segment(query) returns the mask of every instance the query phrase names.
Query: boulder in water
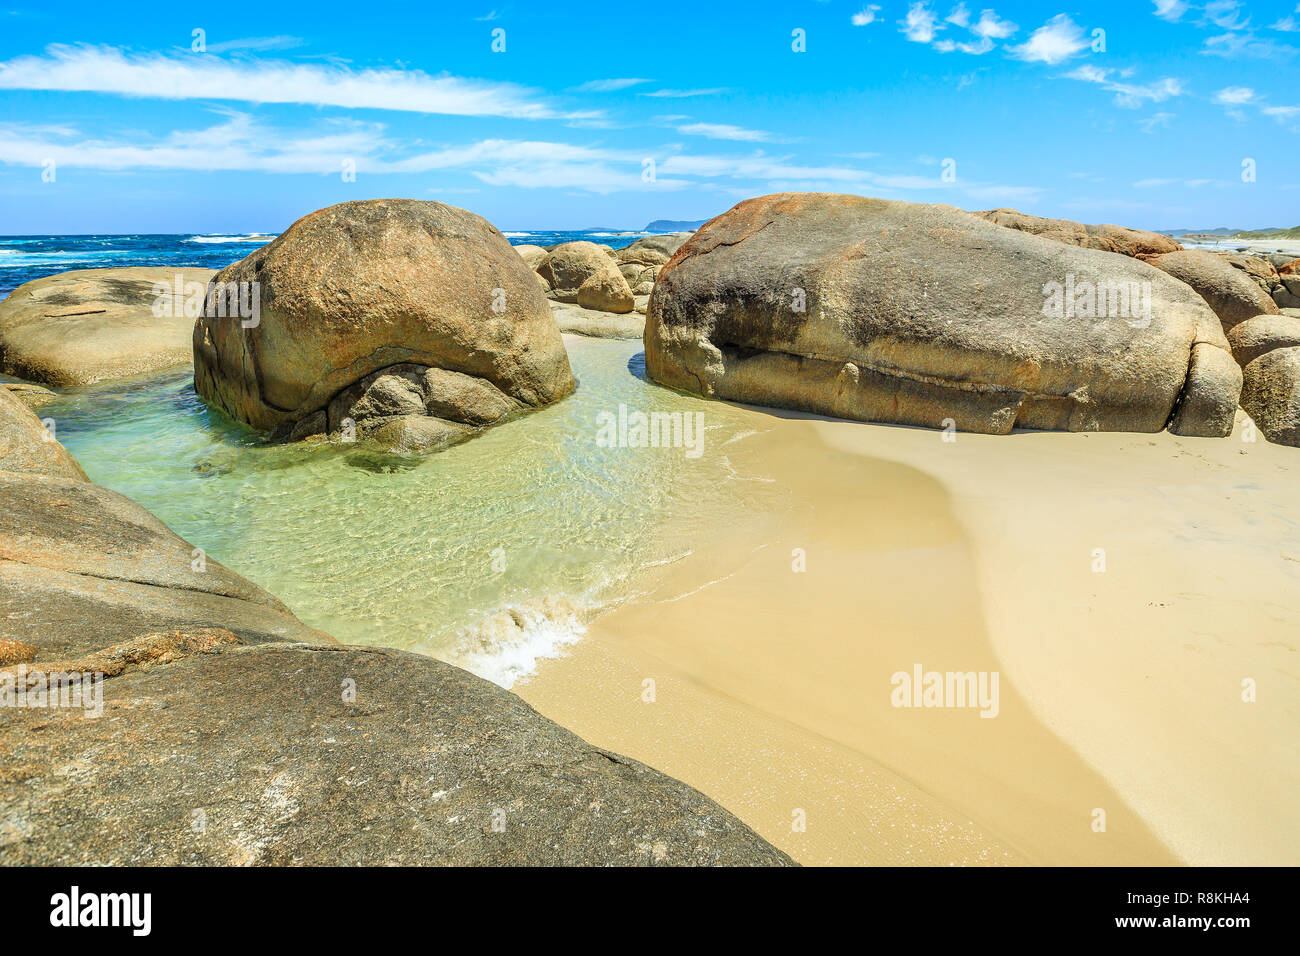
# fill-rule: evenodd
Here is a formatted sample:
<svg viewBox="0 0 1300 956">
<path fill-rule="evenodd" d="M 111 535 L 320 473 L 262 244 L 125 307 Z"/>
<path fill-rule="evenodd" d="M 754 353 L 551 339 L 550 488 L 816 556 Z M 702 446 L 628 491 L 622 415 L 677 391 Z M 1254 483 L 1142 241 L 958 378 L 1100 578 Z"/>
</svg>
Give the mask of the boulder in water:
<svg viewBox="0 0 1300 956">
<path fill-rule="evenodd" d="M 438 369 L 477 379 L 522 408 L 543 406 L 572 393 L 575 384 L 562 340 L 537 279 L 507 240 L 487 221 L 464 210 L 438 203 L 409 200 L 371 200 L 331 206 L 304 217 L 265 247 L 216 275 L 211 288 L 254 288 L 262 306 L 256 325 L 205 313 L 194 326 L 195 383 L 198 394 L 234 418 L 260 429 L 277 429 L 280 437 L 302 431 L 299 422 L 320 420 L 319 411 L 326 410 L 330 430 L 338 425 L 340 396 L 358 400 L 375 375 L 397 366 L 414 367 L 413 378 L 422 378 L 424 370 Z M 409 389 L 406 402 L 394 394 L 373 394 L 362 410 L 374 420 L 417 411 Z M 421 384 L 421 402 L 436 401 Z"/>
</svg>

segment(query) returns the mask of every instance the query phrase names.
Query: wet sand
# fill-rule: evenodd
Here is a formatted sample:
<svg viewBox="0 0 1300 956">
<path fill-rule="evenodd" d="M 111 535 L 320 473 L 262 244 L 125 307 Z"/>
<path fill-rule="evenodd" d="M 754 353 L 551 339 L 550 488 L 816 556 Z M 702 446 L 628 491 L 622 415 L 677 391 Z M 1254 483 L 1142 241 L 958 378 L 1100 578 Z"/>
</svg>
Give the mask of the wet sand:
<svg viewBox="0 0 1300 956">
<path fill-rule="evenodd" d="M 959 435 L 949 444 L 935 431 L 836 421 L 752 408 L 754 434 L 708 453 L 727 455 L 735 481 L 778 481 L 792 492 L 793 508 L 742 527 L 698 529 L 692 555 L 661 571 L 643 596 L 597 618 L 582 641 L 514 689 L 539 710 L 595 743 L 637 758 L 704 791 L 803 863 L 1294 864 L 1300 856 L 1296 633 L 1300 626 L 1300 528 L 1294 515 L 1300 452 L 1262 442 L 1124 434 Z M 891 676 L 920 664 L 925 671 L 998 673 L 998 716 L 982 719 L 976 707 L 895 707 Z M 1242 702 L 1242 680 L 1257 683 L 1257 701 Z"/>
</svg>

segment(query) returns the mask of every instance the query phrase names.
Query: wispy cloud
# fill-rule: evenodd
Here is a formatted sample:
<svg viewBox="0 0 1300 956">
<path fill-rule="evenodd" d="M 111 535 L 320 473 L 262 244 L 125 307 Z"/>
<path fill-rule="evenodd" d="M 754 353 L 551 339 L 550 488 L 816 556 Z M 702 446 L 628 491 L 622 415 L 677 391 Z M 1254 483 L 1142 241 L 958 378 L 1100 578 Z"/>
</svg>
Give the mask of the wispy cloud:
<svg viewBox="0 0 1300 956">
<path fill-rule="evenodd" d="M 1175 118 L 1175 114 L 1167 112 L 1157 112 L 1149 116 L 1138 121 L 1138 126 L 1142 129 L 1144 133 L 1151 134 L 1157 129 L 1169 128 L 1171 120 Z"/>
<path fill-rule="evenodd" d="M 41 56 L 28 55 L 0 62 L 0 89 L 91 92 L 176 100 L 228 100 L 261 103 L 293 103 L 350 108 L 365 108 L 436 114 L 542 119 L 551 118 L 582 119 L 600 115 L 592 112 L 567 113 L 548 104 L 534 91 L 517 85 L 395 69 L 354 70 L 346 67 L 267 60 L 225 60 L 209 54 L 132 55 L 115 48 L 53 45 Z"/>
<path fill-rule="evenodd" d="M 669 98 L 683 98 L 716 95 L 729 92 L 728 88 L 701 88 L 697 89 L 663 89 L 639 94 L 647 97 Z"/>
<path fill-rule="evenodd" d="M 581 93 L 594 92 L 611 92 L 626 89 L 636 85 L 647 83 L 652 81 L 645 78 L 610 78 L 589 81 L 572 88 L 572 91 Z"/>
<path fill-rule="evenodd" d="M 1271 25 L 1270 29 L 1289 33 L 1300 32 L 1300 21 L 1298 23 L 1295 15 L 1300 13 L 1300 5 L 1297 5 L 1296 9 L 1290 14 L 1285 17 L 1280 19 Z"/>
<path fill-rule="evenodd" d="M 1190 7 L 1184 0 L 1154 0 L 1155 12 L 1156 16 L 1171 22 L 1178 22 Z"/>
<path fill-rule="evenodd" d="M 208 128 L 177 131 L 157 141 L 143 142 L 137 134 L 111 139 L 87 137 L 70 128 L 0 124 L 0 163 L 38 168 L 51 158 L 61 167 L 118 170 L 252 171 L 281 174 L 338 174 L 347 160 L 359 175 L 402 174 L 461 174 L 488 186 L 565 189 L 601 194 L 629 191 L 734 188 L 747 194 L 778 189 L 831 189 L 879 194 L 959 191 L 972 196 L 1013 195 L 1028 197 L 1036 188 L 975 182 L 956 185 L 938 176 L 882 173 L 846 165 L 804 164 L 787 155 L 770 155 L 760 150 L 745 154 L 697 154 L 669 145 L 643 150 L 544 141 L 491 139 L 415 152 L 400 142 L 386 137 L 383 124 L 336 120 L 310 131 L 266 127 L 247 114 L 226 111 L 224 121 Z M 648 183 L 642 175 L 646 158 L 655 160 L 656 176 Z M 455 182 L 437 184 L 437 189 L 458 188 Z"/>
<path fill-rule="evenodd" d="M 748 129 L 733 125 L 698 122 L 675 127 L 677 132 L 687 135 L 701 136 L 721 140 L 764 142 L 770 141 L 774 138 L 766 131 Z"/>
<path fill-rule="evenodd" d="M 261 51 L 287 49 L 303 45 L 305 41 L 301 38 L 282 35 L 267 37 L 253 37 L 206 44 L 206 53 L 213 54 L 236 51 Z"/>
<path fill-rule="evenodd" d="M 1090 65 L 1084 65 L 1065 75 L 1069 78 L 1094 83 L 1115 94 L 1115 104 L 1124 108 L 1137 108 L 1147 102 L 1158 103 L 1183 94 L 1184 88 L 1180 80 L 1173 78 L 1164 78 L 1154 83 L 1142 85 L 1123 81 L 1123 73 Z"/>
</svg>

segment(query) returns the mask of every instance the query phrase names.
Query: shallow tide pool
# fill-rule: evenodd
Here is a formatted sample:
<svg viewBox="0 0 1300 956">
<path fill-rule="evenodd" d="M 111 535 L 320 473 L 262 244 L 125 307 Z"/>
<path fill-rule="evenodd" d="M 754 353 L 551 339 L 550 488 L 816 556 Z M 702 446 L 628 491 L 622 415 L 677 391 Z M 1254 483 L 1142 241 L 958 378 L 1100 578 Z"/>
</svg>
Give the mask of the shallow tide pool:
<svg viewBox="0 0 1300 956">
<path fill-rule="evenodd" d="M 691 552 L 713 529 L 738 527 L 785 508 L 783 489 L 760 476 L 737 474 L 726 447 L 754 433 L 755 415 L 747 410 L 676 393 L 645 380 L 641 342 L 565 337 L 579 389 L 571 397 L 422 460 L 369 454 L 354 446 L 273 446 L 205 406 L 194 393 L 190 374 L 75 392 L 40 410 L 93 480 L 138 501 L 206 554 L 279 596 L 302 620 L 346 642 L 402 648 L 448 659 L 506 686 L 531 672 L 538 657 L 553 656 L 580 636 L 594 613 L 635 595 L 656 570 Z M 703 452 L 694 458 L 684 447 L 611 447 L 600 426 L 619 416 L 620 404 L 629 412 L 703 413 Z"/>
</svg>

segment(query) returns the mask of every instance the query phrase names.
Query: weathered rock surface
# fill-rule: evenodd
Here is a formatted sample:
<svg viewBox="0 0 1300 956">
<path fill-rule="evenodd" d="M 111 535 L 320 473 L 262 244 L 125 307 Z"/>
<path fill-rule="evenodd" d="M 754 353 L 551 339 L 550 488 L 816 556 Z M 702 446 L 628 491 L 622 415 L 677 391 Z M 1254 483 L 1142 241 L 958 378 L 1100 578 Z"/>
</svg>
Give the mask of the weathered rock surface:
<svg viewBox="0 0 1300 956">
<path fill-rule="evenodd" d="M 1193 345 L 1186 384 L 1178 400 L 1168 426 L 1172 433 L 1190 437 L 1226 437 L 1231 431 L 1243 384 L 1242 371 L 1232 355 L 1220 345 L 1207 342 L 1198 342 Z"/>
<path fill-rule="evenodd" d="M 577 303 L 580 307 L 619 314 L 634 311 L 634 298 L 632 292 L 622 277 L 616 273 L 601 273 L 590 276 L 578 290 Z"/>
<path fill-rule="evenodd" d="M 84 473 L 76 461 L 52 436 L 40 419 L 10 389 L 0 388 L 0 472 L 13 472 L 79 480 L 85 480 Z"/>
<path fill-rule="evenodd" d="M 199 552 L 138 505 L 113 492 L 77 478 L 0 472 L 0 638 L 25 641 L 47 655 L 65 656 L 127 640 L 149 630 L 214 626 L 229 629 L 248 641 L 331 641 L 327 636 L 301 624 L 279 600 Z"/>
<path fill-rule="evenodd" d="M 1220 257 L 1234 268 L 1244 273 L 1254 281 L 1266 295 L 1271 296 L 1281 283 L 1280 278 L 1276 269 L 1267 258 L 1257 255 L 1248 255 L 1232 253 L 1219 253 Z"/>
<path fill-rule="evenodd" d="M 498 423 L 524 408 L 522 403 L 508 396 L 485 379 L 450 370 L 400 363 L 369 375 L 338 393 L 326 408 L 272 431 L 272 440 L 296 441 L 318 435 L 328 435 L 331 441 L 365 441 L 403 454 L 433 451 L 475 435 L 475 428 Z"/>
<path fill-rule="evenodd" d="M 641 238 L 615 252 L 615 260 L 621 264 L 635 264 L 645 267 L 665 265 L 673 255 L 694 234 L 689 232 L 679 232 L 655 235 Z"/>
<path fill-rule="evenodd" d="M 647 371 L 655 381 L 687 392 L 863 420 L 940 427 L 949 419 L 960 430 L 1002 434 L 1017 426 L 1038 429 L 1157 431 L 1168 426 L 1186 434 L 1226 434 L 1231 430 L 1236 374 L 1219 321 L 1192 289 L 1137 260 L 1068 245 L 1000 226 L 950 207 L 902 203 L 835 194 L 780 194 L 743 202 L 696 233 L 668 262 L 650 299 L 645 335 Z M 1149 321 L 1130 301 L 1130 314 L 1110 317 L 1050 315 L 1048 285 L 1067 281 L 1149 289 Z"/>
<path fill-rule="evenodd" d="M 203 269 L 164 267 L 138 267 L 70 271 L 25 283 L 0 302 L 0 371 L 57 387 L 85 385 L 186 366 L 192 361 L 192 332 L 205 285 L 215 273 Z M 154 288 L 160 283 L 173 291 L 161 301 Z M 175 294 L 177 276 L 181 279 L 180 296 Z"/>
<path fill-rule="evenodd" d="M 520 244 L 513 247 L 518 254 L 523 258 L 529 269 L 534 270 L 538 267 L 548 254 L 548 250 L 542 246 L 530 244 Z"/>
<path fill-rule="evenodd" d="M 1240 404 L 1268 441 L 1300 448 L 1300 345 L 1269 351 L 1250 362 L 1244 369 L 1244 382 Z"/>
<path fill-rule="evenodd" d="M 1285 315 L 1264 315 L 1252 318 L 1238 324 L 1228 333 L 1228 341 L 1235 359 L 1243 368 L 1260 356 L 1276 349 L 1300 346 L 1300 319 Z"/>
<path fill-rule="evenodd" d="M 625 290 L 629 300 L 631 295 L 612 255 L 602 247 L 587 241 L 580 241 L 555 245 L 537 269 L 538 274 L 551 285 L 550 297 L 557 301 L 577 304 L 582 286 L 594 277 L 601 277 L 613 288 Z"/>
<path fill-rule="evenodd" d="M 516 696 L 446 663 L 397 651 L 337 646 L 329 636 L 302 625 L 277 599 L 203 555 L 130 500 L 83 480 L 79 467 L 27 457 L 21 472 L 0 469 L 0 691 L 6 705 L 0 711 L 0 865 L 248 864 L 789 865 L 792 861 L 702 794 L 635 761 L 595 748 L 536 713 Z M 48 675 L 99 674 L 94 688 L 64 686 L 62 706 L 14 706 L 18 687 L 28 696 L 46 691 Z M 0 389 L 0 440 L 41 426 L 28 409 Z"/>
<path fill-rule="evenodd" d="M 1152 265 L 1191 287 L 1208 303 L 1220 320 L 1226 333 L 1237 323 L 1261 314 L 1277 314 L 1278 308 L 1272 299 L 1248 276 L 1218 255 L 1200 250 L 1183 250 L 1153 257 L 1147 260 Z"/>
<path fill-rule="evenodd" d="M 0 864 L 573 865 L 789 864 L 790 860 L 700 793 L 635 761 L 595 748 L 541 716 L 512 694 L 443 662 L 398 651 L 284 644 L 241 645 L 228 634 L 211 631 L 151 636 L 133 656 L 165 654 L 171 662 L 124 669 L 103 684 L 104 713 L 98 719 L 70 709 L 15 710 L 0 728 L 7 768 L 0 780 L 6 813 L 0 820 Z"/>
<path fill-rule="evenodd" d="M 467 439 L 472 433 L 470 428 L 462 424 L 420 414 L 411 414 L 389 419 L 374 430 L 371 437 L 374 442 L 397 453 L 421 454 L 440 449 Z"/>
<path fill-rule="evenodd" d="M 1113 252 L 1129 256 L 1154 255 L 1181 250 L 1181 245 L 1168 237 L 1156 233 L 1107 224 L 1099 225 L 1087 225 L 1072 221 L 1039 217 L 1025 214 L 1008 207 L 980 212 L 974 214 L 1000 225 L 1063 243 L 1090 249 Z"/>
<path fill-rule="evenodd" d="M 634 311 L 626 313 L 614 313 L 586 309 L 576 305 L 554 302 L 551 309 L 562 332 L 600 338 L 642 339 L 645 327 L 645 316 L 643 311 Z"/>
<path fill-rule="evenodd" d="M 484 219 L 452 206 L 412 200 L 373 200 L 336 205 L 305 216 L 265 247 L 217 274 L 215 283 L 259 283 L 260 323 L 247 329 L 240 321 L 204 315 L 194 326 L 195 382 L 199 395 L 237 419 L 262 430 L 293 425 L 330 406 L 339 394 L 372 374 L 399 364 L 438 368 L 481 379 L 523 406 L 540 407 L 571 393 L 575 385 L 562 341 L 536 278 L 508 241 Z"/>
<path fill-rule="evenodd" d="M 14 382 L 0 382 L 0 387 L 6 390 L 29 409 L 36 410 L 58 399 L 58 394 L 41 386 L 28 383 Z"/>
</svg>

